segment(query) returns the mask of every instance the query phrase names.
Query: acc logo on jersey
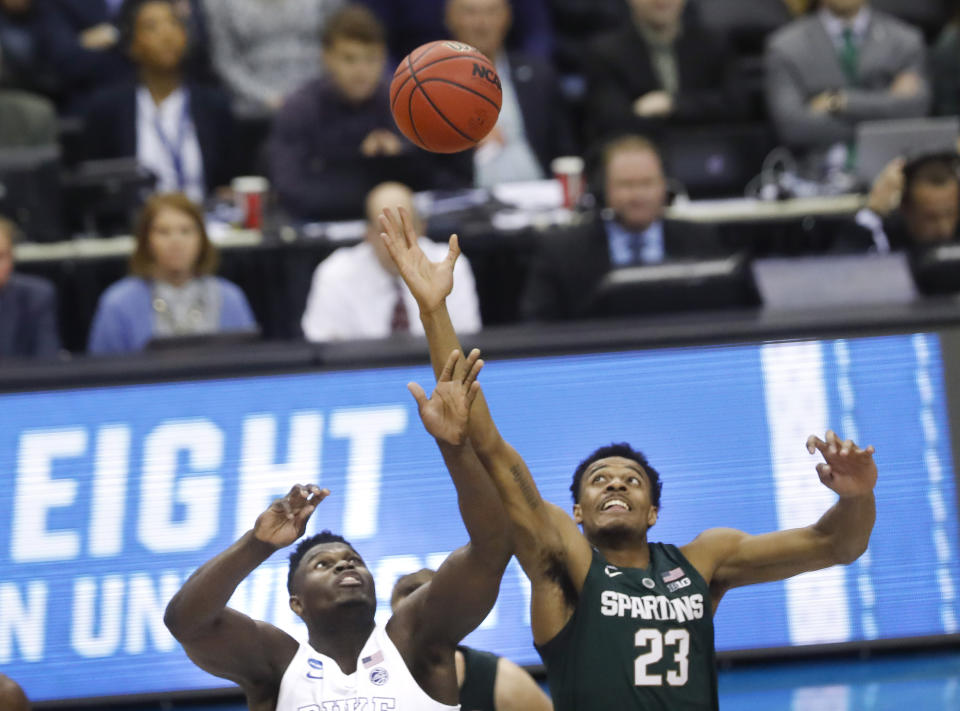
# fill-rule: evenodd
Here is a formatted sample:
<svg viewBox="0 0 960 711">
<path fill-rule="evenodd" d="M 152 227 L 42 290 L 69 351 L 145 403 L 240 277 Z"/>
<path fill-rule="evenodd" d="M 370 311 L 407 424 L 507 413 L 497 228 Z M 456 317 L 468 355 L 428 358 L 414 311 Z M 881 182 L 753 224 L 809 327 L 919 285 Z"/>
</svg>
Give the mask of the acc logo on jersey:
<svg viewBox="0 0 960 711">
<path fill-rule="evenodd" d="M 306 674 L 306 678 L 313 680 L 323 680 L 323 661 L 308 657 L 307 661 L 309 668 Z"/>
<path fill-rule="evenodd" d="M 373 669 L 370 673 L 370 682 L 377 686 L 382 686 L 387 683 L 389 676 L 387 670 L 381 667 Z"/>
</svg>

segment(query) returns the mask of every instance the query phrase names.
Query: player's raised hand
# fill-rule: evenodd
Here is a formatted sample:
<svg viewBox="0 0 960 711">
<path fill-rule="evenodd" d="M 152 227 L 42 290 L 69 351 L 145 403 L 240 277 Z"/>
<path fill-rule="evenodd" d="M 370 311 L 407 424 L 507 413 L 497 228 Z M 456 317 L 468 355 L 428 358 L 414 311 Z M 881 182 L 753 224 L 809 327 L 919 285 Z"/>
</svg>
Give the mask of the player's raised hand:
<svg viewBox="0 0 960 711">
<path fill-rule="evenodd" d="M 860 496 L 871 492 L 877 481 L 877 468 L 873 458 L 874 447 L 859 448 L 852 440 L 842 440 L 831 430 L 827 430 L 825 437 L 825 441 L 814 435 L 809 436 L 806 443 L 807 450 L 812 454 L 819 450 L 826 462 L 817 464 L 816 468 L 822 483 L 842 497 Z"/>
<path fill-rule="evenodd" d="M 397 210 L 388 208 L 380 215 L 379 220 L 382 231 L 380 238 L 384 243 L 401 276 L 415 298 L 421 311 L 427 313 L 440 307 L 453 288 L 453 270 L 460 252 L 457 235 L 451 236 L 448 253 L 444 260 L 435 263 L 430 261 L 423 252 L 418 243 L 418 235 L 411 215 L 402 207 Z"/>
<path fill-rule="evenodd" d="M 254 527 L 254 537 L 278 548 L 284 547 L 291 544 L 303 535 L 308 520 L 320 502 L 330 494 L 329 490 L 320 488 L 313 484 L 303 485 L 297 484 L 284 496 L 272 502 L 268 509 L 258 517 Z"/>
<path fill-rule="evenodd" d="M 467 438 L 470 408 L 480 390 L 480 386 L 476 379 L 483 366 L 479 349 L 474 349 L 465 361 L 461 364 L 462 355 L 459 350 L 452 351 L 438 379 L 432 396 L 428 399 L 423 388 L 416 383 L 409 383 L 408 388 L 417 402 L 420 416 L 426 429 L 431 435 L 452 445 L 461 445 Z"/>
</svg>

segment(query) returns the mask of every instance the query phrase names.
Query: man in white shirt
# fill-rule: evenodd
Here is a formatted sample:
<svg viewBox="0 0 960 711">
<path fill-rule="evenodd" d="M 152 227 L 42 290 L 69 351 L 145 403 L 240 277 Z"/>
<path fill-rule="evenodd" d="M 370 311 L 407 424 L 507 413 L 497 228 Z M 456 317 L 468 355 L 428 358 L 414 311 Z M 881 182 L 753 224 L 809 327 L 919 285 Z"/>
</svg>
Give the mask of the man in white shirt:
<svg viewBox="0 0 960 711">
<path fill-rule="evenodd" d="M 412 191 L 405 185 L 388 181 L 373 188 L 366 198 L 366 210 L 368 225 L 366 239 L 356 246 L 340 248 L 320 264 L 315 271 L 301 324 L 305 337 L 312 342 L 388 337 L 396 333 L 424 334 L 415 300 L 396 272 L 396 268 L 379 238 L 380 228 L 377 218 L 384 209 L 403 207 L 412 215 L 416 215 Z M 454 324 L 467 334 L 481 330 L 481 319 L 473 274 L 468 261 L 461 256 L 454 268 L 456 285 L 447 302 Z M 420 246 L 431 260 L 441 260 L 447 255 L 447 247 L 421 236 Z"/>
</svg>

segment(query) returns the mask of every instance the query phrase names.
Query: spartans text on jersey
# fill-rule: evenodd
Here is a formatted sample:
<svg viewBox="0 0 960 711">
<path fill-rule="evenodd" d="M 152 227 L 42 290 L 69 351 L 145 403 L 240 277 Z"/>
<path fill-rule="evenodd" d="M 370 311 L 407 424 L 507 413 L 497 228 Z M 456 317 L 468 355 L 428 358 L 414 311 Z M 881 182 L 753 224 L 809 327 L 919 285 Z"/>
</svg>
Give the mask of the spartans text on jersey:
<svg viewBox="0 0 960 711">
<path fill-rule="evenodd" d="M 704 615 L 703 595 L 698 593 L 677 598 L 669 598 L 663 595 L 655 595 L 633 596 L 611 590 L 604 590 L 601 595 L 601 614 L 610 617 L 631 617 L 635 619 L 666 621 L 675 619 L 679 624 L 691 619 L 701 619 Z"/>
</svg>

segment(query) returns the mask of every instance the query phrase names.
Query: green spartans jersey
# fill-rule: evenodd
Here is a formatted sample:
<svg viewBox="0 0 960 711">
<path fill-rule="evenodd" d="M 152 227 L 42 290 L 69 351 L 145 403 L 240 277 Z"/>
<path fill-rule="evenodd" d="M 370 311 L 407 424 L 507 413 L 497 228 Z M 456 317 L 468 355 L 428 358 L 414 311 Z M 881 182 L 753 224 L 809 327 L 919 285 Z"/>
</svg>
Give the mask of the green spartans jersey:
<svg viewBox="0 0 960 711">
<path fill-rule="evenodd" d="M 587 711 L 641 709 L 645 711 L 716 711 L 718 707 L 714 647 L 714 634 L 708 585 L 674 545 L 650 543 L 650 565 L 647 569 L 613 567 L 596 550 L 573 616 L 556 637 L 538 648 L 547 670 L 547 676 L 556 711 Z"/>
</svg>

